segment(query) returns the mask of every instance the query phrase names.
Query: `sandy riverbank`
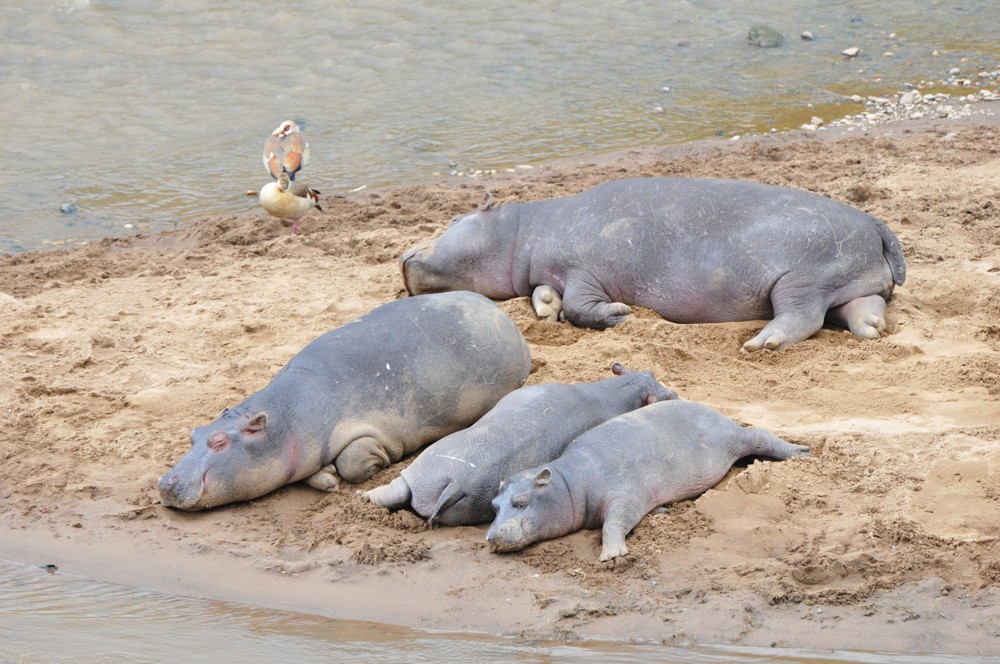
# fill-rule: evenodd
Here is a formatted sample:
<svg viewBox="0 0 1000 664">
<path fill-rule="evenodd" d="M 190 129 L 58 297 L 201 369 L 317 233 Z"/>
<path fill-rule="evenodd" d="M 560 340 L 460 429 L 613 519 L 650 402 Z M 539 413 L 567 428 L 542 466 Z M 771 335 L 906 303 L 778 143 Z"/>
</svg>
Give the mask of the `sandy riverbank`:
<svg viewBox="0 0 1000 664">
<path fill-rule="evenodd" d="M 465 181 L 460 180 L 331 198 L 303 221 L 299 235 L 262 213 L 211 219 L 166 235 L 99 242 L 73 251 L 25 254 L 0 259 L 0 345 L 4 368 L 0 391 L 0 557 L 32 563 L 57 563 L 62 571 L 170 591 L 365 620 L 536 637 L 605 637 L 691 643 L 1000 654 L 1000 203 L 1000 120 L 981 116 L 957 121 L 890 123 L 867 131 L 780 135 L 640 153 Z M 485 527 L 427 529 L 409 513 L 389 515 L 347 491 L 328 496 L 297 485 L 252 502 L 191 515 L 161 507 L 154 480 L 186 450 L 188 431 L 265 384 L 288 359 L 314 337 L 402 294 L 395 260 L 404 249 L 441 231 L 452 215 L 473 208 L 486 186 L 500 202 L 570 194 L 605 179 L 644 175 L 734 177 L 809 189 L 857 206 L 885 220 L 901 239 L 908 259 L 908 277 L 889 307 L 887 335 L 865 342 L 833 328 L 779 353 L 739 354 L 739 347 L 761 324 L 674 325 L 643 309 L 619 328 L 595 331 L 537 322 L 525 298 L 502 303 L 529 341 L 533 357 L 530 383 L 601 379 L 612 361 L 652 371 L 679 394 L 813 448 L 815 458 L 739 468 L 706 495 L 645 519 L 630 538 L 628 559 L 615 565 L 598 565 L 599 532 L 583 532 L 511 555 L 490 555 L 484 544 Z M 391 480 L 402 465 L 379 473 L 364 489 Z"/>
</svg>

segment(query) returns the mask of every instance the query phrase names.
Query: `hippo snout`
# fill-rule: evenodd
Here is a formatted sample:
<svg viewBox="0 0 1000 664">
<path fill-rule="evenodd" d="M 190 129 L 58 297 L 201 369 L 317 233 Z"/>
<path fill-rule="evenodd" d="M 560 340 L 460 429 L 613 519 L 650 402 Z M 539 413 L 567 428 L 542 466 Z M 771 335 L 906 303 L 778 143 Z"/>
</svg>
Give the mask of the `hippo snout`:
<svg viewBox="0 0 1000 664">
<path fill-rule="evenodd" d="M 186 510 L 196 509 L 203 492 L 203 482 L 185 481 L 183 477 L 175 471 L 171 471 L 160 477 L 158 481 L 158 486 L 162 503 L 166 506 Z"/>
<path fill-rule="evenodd" d="M 501 523 L 495 522 L 488 531 L 486 537 L 491 552 L 497 553 L 520 550 L 531 543 L 525 536 L 525 525 L 522 519 L 511 518 Z"/>
<path fill-rule="evenodd" d="M 408 262 L 420 253 L 426 250 L 432 246 L 432 242 L 426 241 L 416 245 L 401 255 L 399 261 L 400 268 L 404 285 L 409 295 L 419 294 L 413 290 L 416 285 L 411 285 L 411 280 L 408 273 L 408 269 L 412 269 Z"/>
</svg>

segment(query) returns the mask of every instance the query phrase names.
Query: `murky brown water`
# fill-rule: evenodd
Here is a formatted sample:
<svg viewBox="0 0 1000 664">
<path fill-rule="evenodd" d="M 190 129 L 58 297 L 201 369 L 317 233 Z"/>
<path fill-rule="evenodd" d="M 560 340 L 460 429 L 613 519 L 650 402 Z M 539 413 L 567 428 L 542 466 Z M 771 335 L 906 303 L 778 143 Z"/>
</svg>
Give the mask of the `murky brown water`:
<svg viewBox="0 0 1000 664">
<path fill-rule="evenodd" d="M 945 77 L 953 66 L 973 74 L 1000 61 L 996 0 L 914 0 L 907 2 L 776 0 L 766 3 L 743 0 L 632 1 L 612 0 L 417 3 L 394 0 L 275 3 L 178 0 L 0 0 L 0 114 L 4 119 L 4 186 L 0 195 L 0 253 L 166 227 L 211 215 L 251 211 L 256 203 L 241 194 L 268 181 L 260 160 L 263 139 L 286 117 L 302 121 L 313 148 L 307 183 L 329 195 L 363 186 L 406 183 L 456 171 L 506 168 L 547 159 L 802 124 L 819 109 L 835 114 L 844 95 L 895 91 L 905 82 Z M 747 45 L 748 28 L 765 21 L 785 35 L 783 47 L 765 50 Z M 840 51 L 854 45 L 863 49 L 859 58 L 846 60 Z M 815 34 L 814 42 L 798 38 L 805 29 Z"/>
<path fill-rule="evenodd" d="M 417 664 L 424 662 L 439 664 L 478 662 L 633 664 L 651 663 L 698 664 L 781 662 L 790 664 L 859 663 L 884 664 L 974 664 L 985 659 L 942 655 L 896 655 L 887 653 L 815 652 L 800 650 L 724 647 L 691 649 L 592 642 L 522 644 L 513 640 L 471 634 L 422 631 L 370 623 L 334 620 L 317 616 L 187 598 L 75 577 L 56 571 L 0 560 L 0 664 L 31 664 L 72 661 L 86 664 L 130 662 L 289 662 L 394 663 Z"/>
</svg>

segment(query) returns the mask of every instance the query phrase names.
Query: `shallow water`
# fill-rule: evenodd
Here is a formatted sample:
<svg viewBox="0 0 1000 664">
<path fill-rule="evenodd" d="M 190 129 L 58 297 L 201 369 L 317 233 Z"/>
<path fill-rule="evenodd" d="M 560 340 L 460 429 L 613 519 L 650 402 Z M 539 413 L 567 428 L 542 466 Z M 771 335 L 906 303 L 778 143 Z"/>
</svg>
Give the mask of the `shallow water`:
<svg viewBox="0 0 1000 664">
<path fill-rule="evenodd" d="M 151 662 L 310 662 L 315 661 L 404 663 L 531 662 L 550 664 L 578 662 L 637 664 L 668 661 L 677 664 L 704 664 L 774 662 L 821 664 L 827 662 L 946 664 L 985 661 L 977 658 L 942 655 L 898 655 L 886 653 L 816 652 L 798 650 L 724 647 L 688 649 L 660 646 L 588 642 L 572 643 L 520 643 L 512 639 L 460 633 L 422 631 L 371 623 L 334 620 L 322 617 L 177 596 L 76 577 L 57 571 L 50 573 L 43 568 L 0 560 L 0 664 L 29 664 L 72 661 L 84 663 Z"/>
<path fill-rule="evenodd" d="M 601 1 L 514 0 L 496 5 L 469 2 L 415 3 L 392 0 L 276 3 L 179 0 L 42 0 L 30 3 L 0 0 L 0 108 L 6 127 L 3 155 L 6 184 L 0 197 L 0 254 L 170 226 L 213 214 L 238 214 L 256 209 L 256 201 L 241 194 L 270 180 L 260 162 L 263 140 L 284 118 L 300 121 L 311 143 L 312 161 L 304 173 L 307 183 L 329 195 L 360 187 L 404 183 L 478 169 L 498 169 L 602 151 L 676 143 L 702 137 L 798 126 L 813 116 L 856 111 L 842 102 L 843 95 L 895 92 L 905 82 L 941 79 L 956 65 L 967 75 L 996 66 L 1000 50 L 996 34 L 996 0 L 914 0 L 907 2 L 776 0 Z M 768 22 L 786 37 L 782 48 L 760 49 L 746 43 L 750 25 Z M 855 45 L 862 55 L 847 61 L 840 52 Z M 815 33 L 815 42 L 798 38 L 804 29 Z"/>
</svg>

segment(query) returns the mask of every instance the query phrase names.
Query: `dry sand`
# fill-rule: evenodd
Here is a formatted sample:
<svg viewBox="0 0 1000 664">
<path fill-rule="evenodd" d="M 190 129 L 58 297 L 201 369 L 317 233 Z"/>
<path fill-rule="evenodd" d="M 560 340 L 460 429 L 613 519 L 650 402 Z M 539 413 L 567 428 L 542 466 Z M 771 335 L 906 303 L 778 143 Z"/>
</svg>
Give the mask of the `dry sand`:
<svg viewBox="0 0 1000 664">
<path fill-rule="evenodd" d="M 620 155 L 591 163 L 564 163 L 477 181 L 461 180 L 326 198 L 323 213 L 310 213 L 298 234 L 260 212 L 205 220 L 180 232 L 95 243 L 75 250 L 0 258 L 0 501 L 0 557 L 32 563 L 57 563 L 64 572 L 181 593 L 347 618 L 543 638 L 616 638 L 688 643 L 1000 654 L 1000 130 L 995 116 L 954 123 L 893 123 L 866 132 L 787 135 Z M 738 349 L 762 324 L 676 325 L 643 310 L 618 328 L 596 331 L 537 322 L 525 298 L 502 303 L 529 341 L 533 358 L 529 382 L 598 380 L 614 360 L 655 374 L 683 396 L 813 449 L 813 459 L 756 463 L 735 470 L 705 495 L 644 519 L 629 539 L 630 556 L 616 564 L 599 564 L 600 532 L 584 531 L 507 556 L 488 552 L 484 527 L 427 529 L 409 512 L 390 514 L 360 501 L 352 489 L 327 495 L 297 484 L 257 500 L 200 513 L 180 513 L 161 506 L 154 481 L 186 451 L 188 431 L 263 386 L 287 360 L 314 337 L 402 294 L 396 259 L 410 245 L 438 234 L 453 215 L 473 208 L 487 185 L 500 202 L 565 195 L 610 178 L 648 175 L 733 177 L 804 188 L 850 203 L 884 219 L 900 238 L 908 260 L 908 278 L 889 305 L 887 334 L 871 342 L 831 328 L 782 352 L 742 355 Z M 406 460 L 361 486 L 367 489 L 395 478 Z"/>
</svg>

